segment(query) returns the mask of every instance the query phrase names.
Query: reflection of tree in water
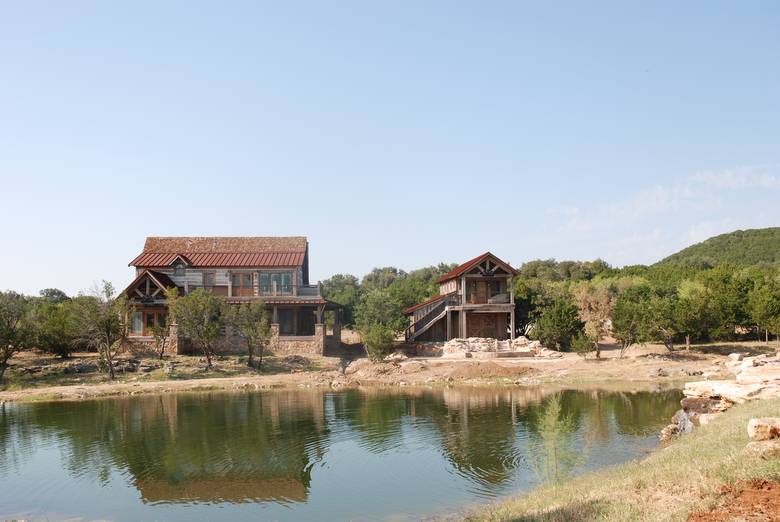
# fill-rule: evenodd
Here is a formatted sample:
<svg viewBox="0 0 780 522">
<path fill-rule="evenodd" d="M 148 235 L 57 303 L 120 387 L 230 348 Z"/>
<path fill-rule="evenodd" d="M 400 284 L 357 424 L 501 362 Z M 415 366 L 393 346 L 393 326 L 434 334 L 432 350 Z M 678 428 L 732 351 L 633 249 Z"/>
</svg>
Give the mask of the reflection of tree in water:
<svg viewBox="0 0 780 522">
<path fill-rule="evenodd" d="M 364 449 L 373 452 L 382 452 L 399 446 L 402 442 L 402 421 L 408 415 L 414 415 L 413 409 L 416 404 L 406 396 L 398 393 L 389 393 L 384 390 L 350 390 L 333 396 L 333 406 L 336 419 L 347 422 L 350 427 L 357 432 L 358 442 Z"/>
<path fill-rule="evenodd" d="M 70 471 L 76 475 L 96 472 L 101 480 L 106 480 L 110 470 L 118 468 L 131 476 L 143 499 L 150 502 L 281 500 L 303 501 L 307 497 L 313 462 L 321 457 L 327 433 L 324 423 L 323 394 L 274 393 L 238 395 L 173 395 L 117 400 L 92 401 L 79 404 L 78 415 L 63 416 L 57 410 L 62 404 L 37 405 L 32 421 L 55 432 L 68 443 L 66 457 Z"/>
<path fill-rule="evenodd" d="M 574 466 L 583 461 L 587 456 L 587 448 L 576 449 L 573 439 L 573 435 L 577 430 L 577 424 L 572 414 L 563 414 L 561 395 L 555 394 L 550 397 L 539 407 L 534 428 L 534 433 L 528 440 L 528 448 L 529 460 L 540 481 L 545 482 L 558 482 L 569 476 Z"/>
<path fill-rule="evenodd" d="M 439 449 L 459 474 L 491 490 L 509 483 L 529 461 L 543 480 L 559 480 L 587 455 L 590 440 L 606 442 L 616 434 L 646 435 L 663 423 L 678 409 L 679 392 L 657 393 L 621 393 L 565 391 L 556 393 L 540 388 L 447 389 L 355 390 L 334 394 L 318 392 L 278 392 L 255 394 L 194 394 L 134 397 L 129 399 L 29 405 L 17 408 L 0 407 L 0 473 L 9 469 L 11 461 L 34 451 L 35 442 L 47 438 L 57 441 L 72 475 L 93 474 L 105 482 L 115 470 L 130 477 L 146 502 L 164 502 L 276 500 L 306 500 L 310 488 L 312 464 L 321 459 L 334 428 L 348 430 L 337 435 L 356 439 L 363 449 L 376 453 L 404 447 L 404 433 L 414 429 L 414 443 L 422 441 Z"/>
</svg>

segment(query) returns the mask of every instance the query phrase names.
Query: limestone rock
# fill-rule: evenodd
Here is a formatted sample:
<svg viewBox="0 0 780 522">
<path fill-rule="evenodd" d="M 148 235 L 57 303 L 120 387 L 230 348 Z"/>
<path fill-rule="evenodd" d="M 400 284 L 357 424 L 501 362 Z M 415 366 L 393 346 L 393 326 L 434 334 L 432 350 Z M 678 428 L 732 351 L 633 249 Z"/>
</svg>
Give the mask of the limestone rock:
<svg viewBox="0 0 780 522">
<path fill-rule="evenodd" d="M 662 368 L 658 368 L 651 370 L 648 374 L 649 377 L 668 377 L 669 373 Z"/>
<path fill-rule="evenodd" d="M 757 384 L 742 385 L 732 381 L 697 381 L 686 383 L 682 393 L 686 396 L 691 397 L 720 398 L 731 403 L 741 403 L 758 398 L 764 386 Z"/>
<path fill-rule="evenodd" d="M 758 384 L 762 383 L 773 384 L 780 384 L 780 364 L 775 363 L 771 364 L 764 364 L 760 366 L 752 366 L 744 369 L 739 372 L 736 378 L 737 382 L 741 384 Z"/>
<path fill-rule="evenodd" d="M 749 455 L 764 458 L 776 458 L 780 457 L 780 439 L 770 439 L 772 440 L 754 441 L 748 443 L 745 449 L 745 453 Z"/>
<path fill-rule="evenodd" d="M 659 438 L 661 442 L 666 442 L 670 441 L 679 435 L 678 427 L 677 424 L 670 424 L 663 428 L 660 433 Z"/>
<path fill-rule="evenodd" d="M 733 361 L 742 361 L 744 356 L 742 353 L 730 353 L 728 357 Z"/>
<path fill-rule="evenodd" d="M 768 417 L 764 418 L 754 418 L 749 420 L 747 427 L 748 435 L 752 441 L 762 441 L 780 438 L 780 418 L 776 417 Z"/>
<path fill-rule="evenodd" d="M 706 414 L 722 412 L 728 409 L 731 405 L 731 403 L 718 399 L 707 397 L 686 397 L 681 400 L 681 406 L 691 412 L 699 414 Z"/>
</svg>

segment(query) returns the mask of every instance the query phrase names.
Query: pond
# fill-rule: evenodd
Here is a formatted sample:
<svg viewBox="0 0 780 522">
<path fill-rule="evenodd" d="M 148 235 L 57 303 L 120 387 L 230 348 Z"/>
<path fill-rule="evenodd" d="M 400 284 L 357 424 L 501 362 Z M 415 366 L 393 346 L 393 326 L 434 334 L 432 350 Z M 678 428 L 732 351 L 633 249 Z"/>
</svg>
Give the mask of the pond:
<svg viewBox="0 0 780 522">
<path fill-rule="evenodd" d="M 38 404 L 5 404 L 0 407 L 0 519 L 203 520 L 412 520 L 449 513 L 534 487 L 541 483 L 640 457 L 657 445 L 657 433 L 679 407 L 679 391 L 646 392 L 554 391 L 541 388 L 403 388 L 332 391 L 277 391 L 250 393 L 197 393 Z"/>
</svg>

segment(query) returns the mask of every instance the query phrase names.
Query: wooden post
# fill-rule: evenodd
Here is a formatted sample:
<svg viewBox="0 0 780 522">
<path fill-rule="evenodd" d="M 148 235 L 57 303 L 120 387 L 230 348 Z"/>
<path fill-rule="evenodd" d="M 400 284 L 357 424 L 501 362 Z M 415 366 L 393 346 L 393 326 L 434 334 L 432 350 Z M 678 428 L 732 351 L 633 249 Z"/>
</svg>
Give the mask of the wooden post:
<svg viewBox="0 0 780 522">
<path fill-rule="evenodd" d="M 446 339 L 448 342 L 451 338 L 452 340 L 451 325 L 451 313 L 449 309 L 448 309 L 446 313 Z"/>
<path fill-rule="evenodd" d="M 515 333 L 516 329 L 515 324 L 515 313 L 514 309 L 510 311 L 510 340 L 514 340 L 516 335 Z"/>
<path fill-rule="evenodd" d="M 513 282 L 511 278 L 506 280 L 510 288 L 510 304 L 512 305 L 510 322 L 511 326 L 511 340 L 514 340 L 516 335 L 516 331 L 515 316 L 516 308 L 514 296 L 514 287 Z"/>
<path fill-rule="evenodd" d="M 467 320 L 466 315 L 467 313 L 465 309 L 460 310 L 460 324 L 461 322 L 460 331 L 460 338 L 467 338 Z"/>
</svg>

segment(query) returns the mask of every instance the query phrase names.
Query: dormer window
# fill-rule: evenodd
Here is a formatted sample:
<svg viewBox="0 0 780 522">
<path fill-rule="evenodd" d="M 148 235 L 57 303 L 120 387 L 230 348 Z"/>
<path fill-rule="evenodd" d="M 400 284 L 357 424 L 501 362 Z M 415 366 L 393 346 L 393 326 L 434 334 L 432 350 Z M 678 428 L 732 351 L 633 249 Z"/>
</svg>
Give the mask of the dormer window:
<svg viewBox="0 0 780 522">
<path fill-rule="evenodd" d="M 174 264 L 174 276 L 179 277 L 184 277 L 185 275 L 185 267 L 184 263 L 180 260 Z"/>
</svg>

